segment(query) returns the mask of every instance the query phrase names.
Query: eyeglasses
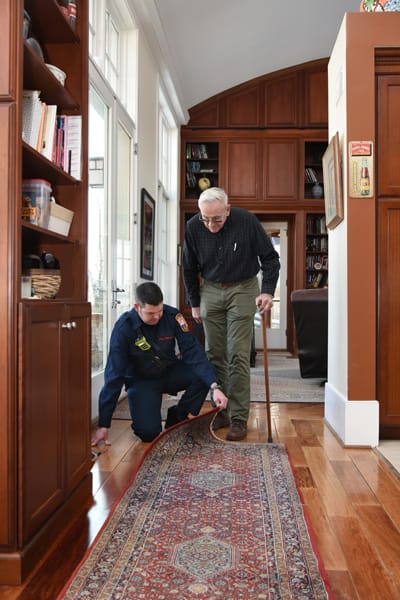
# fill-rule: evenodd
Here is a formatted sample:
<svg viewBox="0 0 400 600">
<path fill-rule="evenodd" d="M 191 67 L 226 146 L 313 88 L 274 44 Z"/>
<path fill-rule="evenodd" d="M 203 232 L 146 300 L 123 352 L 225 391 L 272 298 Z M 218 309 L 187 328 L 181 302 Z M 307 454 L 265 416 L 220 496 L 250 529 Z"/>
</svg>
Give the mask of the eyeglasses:
<svg viewBox="0 0 400 600">
<path fill-rule="evenodd" d="M 225 216 L 221 217 L 217 217 L 205 218 L 201 216 L 199 216 L 199 220 L 205 224 L 205 225 L 214 224 L 220 224 L 224 222 L 225 218 Z"/>
</svg>

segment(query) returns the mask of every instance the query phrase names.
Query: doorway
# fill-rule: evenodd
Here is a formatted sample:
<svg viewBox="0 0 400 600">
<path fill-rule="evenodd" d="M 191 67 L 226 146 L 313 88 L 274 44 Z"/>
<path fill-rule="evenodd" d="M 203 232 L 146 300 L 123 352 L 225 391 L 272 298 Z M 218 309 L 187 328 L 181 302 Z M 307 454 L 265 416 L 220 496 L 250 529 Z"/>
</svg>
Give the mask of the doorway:
<svg viewBox="0 0 400 600">
<path fill-rule="evenodd" d="M 273 307 L 271 311 L 271 324 L 267 331 L 267 337 L 268 349 L 275 350 L 287 350 L 287 265 L 288 243 L 288 223 L 285 221 L 279 222 L 263 222 L 262 224 L 265 230 L 270 237 L 274 247 L 280 257 L 281 267 L 278 282 L 276 287 Z M 255 346 L 256 350 L 262 349 L 263 345 L 262 334 L 261 328 L 255 328 Z M 261 273 L 259 277 L 261 282 Z"/>
</svg>

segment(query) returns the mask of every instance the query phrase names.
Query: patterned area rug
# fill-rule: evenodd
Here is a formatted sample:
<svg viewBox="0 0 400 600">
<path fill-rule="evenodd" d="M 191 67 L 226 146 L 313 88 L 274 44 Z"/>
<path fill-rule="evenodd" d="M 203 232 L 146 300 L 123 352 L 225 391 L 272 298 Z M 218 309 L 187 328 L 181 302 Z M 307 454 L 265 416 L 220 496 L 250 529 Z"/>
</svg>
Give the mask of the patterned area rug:
<svg viewBox="0 0 400 600">
<path fill-rule="evenodd" d="M 279 402 L 319 403 L 324 402 L 324 379 L 302 379 L 300 374 L 299 361 L 287 352 L 270 352 L 268 356 L 268 366 L 270 402 Z M 251 368 L 251 402 L 266 402 L 265 381 L 263 359 L 263 353 L 257 353 L 255 368 Z M 112 418 L 119 419 L 130 419 L 128 402 L 125 398 L 118 405 Z M 162 405 L 162 419 L 165 420 L 168 407 L 177 403 L 179 397 L 165 396 Z"/>
<path fill-rule="evenodd" d="M 224 600 L 268 599 L 273 600 L 319 600 L 331 598 L 310 539 L 303 510 L 284 445 L 225 442 L 217 439 L 210 432 L 210 423 L 216 411 L 212 411 L 162 433 L 152 444 L 133 481 L 114 508 L 113 512 L 72 578 L 58 598 L 68 600 L 131 600 L 135 599 Z"/>
</svg>

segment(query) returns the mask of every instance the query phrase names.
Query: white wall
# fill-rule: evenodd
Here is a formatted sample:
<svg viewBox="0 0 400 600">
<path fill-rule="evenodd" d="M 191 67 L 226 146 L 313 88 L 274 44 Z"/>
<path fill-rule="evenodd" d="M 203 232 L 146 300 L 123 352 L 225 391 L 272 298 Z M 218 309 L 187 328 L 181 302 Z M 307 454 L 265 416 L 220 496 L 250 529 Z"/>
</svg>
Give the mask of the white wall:
<svg viewBox="0 0 400 600">
<path fill-rule="evenodd" d="M 328 65 L 329 89 L 329 140 L 338 130 L 339 134 L 342 164 L 344 211 L 344 220 L 334 229 L 329 231 L 329 276 L 328 327 L 328 380 L 325 386 L 325 418 L 341 440 L 347 446 L 377 446 L 379 439 L 379 416 L 378 403 L 373 399 L 348 401 L 348 294 L 347 205 L 347 117 L 346 94 L 347 87 L 346 66 L 346 21 L 344 18 Z"/>
<path fill-rule="evenodd" d="M 140 32 L 139 37 L 138 60 L 138 98 L 137 131 L 138 152 L 137 163 L 137 185 L 138 213 L 140 213 L 140 194 L 143 187 L 148 191 L 155 201 L 156 205 L 156 232 L 160 227 L 160 212 L 157 208 L 158 184 L 158 113 L 159 107 L 158 98 L 160 83 L 160 67 L 145 37 L 145 33 Z M 176 251 L 178 240 L 178 227 L 177 210 L 179 190 L 175 184 L 174 195 L 169 206 L 170 215 L 168 221 L 175 226 L 168 231 L 168 248 L 171 255 L 168 274 L 169 282 L 176 282 L 164 291 L 169 304 L 176 304 L 178 300 L 178 268 L 176 258 Z M 156 260 L 159 240 L 156 234 L 155 241 L 155 252 L 154 279 L 158 284 Z M 139 269 L 140 263 L 140 219 L 138 219 L 137 254 Z M 179 163 L 176 159 L 175 167 L 177 171 Z M 174 180 L 178 180 L 177 172 Z"/>
</svg>

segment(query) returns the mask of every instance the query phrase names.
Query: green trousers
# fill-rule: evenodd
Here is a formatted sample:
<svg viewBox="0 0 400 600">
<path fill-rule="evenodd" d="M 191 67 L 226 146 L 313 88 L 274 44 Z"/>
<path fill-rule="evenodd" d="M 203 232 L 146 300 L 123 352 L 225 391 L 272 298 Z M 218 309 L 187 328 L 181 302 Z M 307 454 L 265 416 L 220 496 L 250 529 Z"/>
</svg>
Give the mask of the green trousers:
<svg viewBox="0 0 400 600">
<path fill-rule="evenodd" d="M 256 311 L 256 298 L 259 294 L 259 286 L 257 278 L 253 277 L 230 287 L 225 287 L 221 284 L 204 281 L 201 288 L 201 296 L 200 311 L 205 333 L 206 350 L 209 360 L 216 368 L 218 376 L 218 381 L 228 398 L 228 412 L 231 419 L 239 419 L 247 422 L 250 404 L 250 355 L 253 332 L 254 315 Z"/>
</svg>

